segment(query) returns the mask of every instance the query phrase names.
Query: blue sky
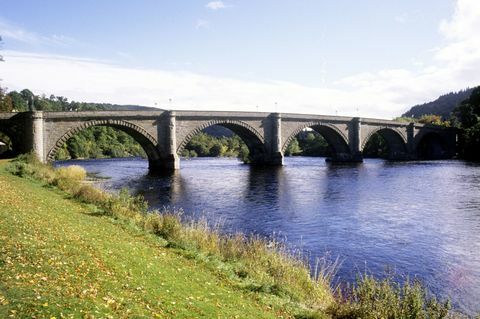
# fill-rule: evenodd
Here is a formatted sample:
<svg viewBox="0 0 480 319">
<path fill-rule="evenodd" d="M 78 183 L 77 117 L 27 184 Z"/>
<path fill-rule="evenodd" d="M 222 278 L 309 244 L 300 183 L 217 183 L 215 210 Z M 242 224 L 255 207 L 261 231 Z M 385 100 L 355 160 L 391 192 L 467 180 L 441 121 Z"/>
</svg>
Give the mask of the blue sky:
<svg viewBox="0 0 480 319">
<path fill-rule="evenodd" d="M 169 108 L 255 110 L 291 112 L 371 116 L 388 118 L 397 115 L 413 104 L 423 102 L 449 91 L 480 84 L 473 71 L 480 66 L 480 48 L 476 28 L 480 26 L 480 6 L 477 0 L 382 1 L 378 0 L 352 1 L 276 0 L 252 1 L 248 0 L 224 1 L 52 1 L 1 0 L 0 33 L 4 40 L 3 52 L 6 62 L 0 65 L 1 84 L 15 90 L 28 87 L 39 93 L 63 95 L 75 100 L 156 105 Z"/>
</svg>

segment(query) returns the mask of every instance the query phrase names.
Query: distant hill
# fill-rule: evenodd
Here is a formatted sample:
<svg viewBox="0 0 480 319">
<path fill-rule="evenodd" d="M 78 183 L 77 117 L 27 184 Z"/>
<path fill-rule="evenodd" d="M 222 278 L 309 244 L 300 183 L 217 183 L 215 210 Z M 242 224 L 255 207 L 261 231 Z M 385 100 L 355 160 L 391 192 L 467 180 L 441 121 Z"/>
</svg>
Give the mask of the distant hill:
<svg viewBox="0 0 480 319">
<path fill-rule="evenodd" d="M 456 92 L 452 92 L 441 96 L 437 99 L 431 102 L 426 103 L 419 105 L 414 106 L 408 111 L 401 116 L 404 117 L 409 117 L 418 118 L 422 116 L 422 115 L 433 114 L 442 116 L 443 119 L 448 119 L 453 109 L 463 101 L 469 97 L 473 89 L 474 88 L 469 88 Z"/>
<path fill-rule="evenodd" d="M 216 137 L 231 137 L 235 134 L 232 131 L 222 126 L 218 125 L 213 125 L 204 129 L 203 132 L 207 133 L 209 135 Z"/>
</svg>

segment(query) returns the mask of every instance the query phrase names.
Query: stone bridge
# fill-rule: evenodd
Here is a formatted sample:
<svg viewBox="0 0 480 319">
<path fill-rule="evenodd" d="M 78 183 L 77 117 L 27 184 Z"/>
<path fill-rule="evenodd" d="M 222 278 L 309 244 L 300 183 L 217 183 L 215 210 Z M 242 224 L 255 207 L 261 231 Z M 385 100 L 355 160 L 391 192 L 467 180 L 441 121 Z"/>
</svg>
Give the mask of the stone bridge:
<svg viewBox="0 0 480 319">
<path fill-rule="evenodd" d="M 278 113 L 244 112 L 180 111 L 152 110 L 154 111 L 109 111 L 0 113 L 0 132 L 10 138 L 14 154 L 32 151 L 44 162 L 53 161 L 57 152 L 67 140 L 79 132 L 92 126 L 109 126 L 124 131 L 135 139 L 143 148 L 147 154 L 151 170 L 179 169 L 179 154 L 193 136 L 212 125 L 219 125 L 229 129 L 238 135 L 249 147 L 252 164 L 269 165 L 282 165 L 284 154 L 290 142 L 303 130 L 310 128 L 321 134 L 329 144 L 332 155 L 328 160 L 340 162 L 362 162 L 362 151 L 373 133 L 379 133 L 388 144 L 389 154 L 388 158 L 392 160 L 436 159 L 451 158 L 456 154 L 456 129 L 435 126 L 366 118 Z"/>
</svg>

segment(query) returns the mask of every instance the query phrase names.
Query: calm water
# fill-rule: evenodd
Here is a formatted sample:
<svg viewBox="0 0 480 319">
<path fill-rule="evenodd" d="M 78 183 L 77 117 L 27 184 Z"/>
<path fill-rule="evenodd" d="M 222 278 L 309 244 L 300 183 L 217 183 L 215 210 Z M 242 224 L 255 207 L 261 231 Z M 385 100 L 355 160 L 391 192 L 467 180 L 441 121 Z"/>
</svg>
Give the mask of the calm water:
<svg viewBox="0 0 480 319">
<path fill-rule="evenodd" d="M 139 159 L 94 160 L 62 162 L 58 165 L 78 163 L 88 170 L 112 178 L 100 184 L 108 190 L 116 190 L 127 187 L 135 193 L 143 194 L 152 207 L 160 208 L 164 206 L 182 208 L 188 216 L 204 216 L 213 221 L 221 220 L 225 232 L 239 231 L 283 238 L 293 247 L 301 248 L 313 259 L 327 255 L 333 259 L 337 257 L 343 262 L 336 279 L 353 282 L 357 273 L 366 271 L 380 276 L 393 271 L 399 276 L 418 277 L 433 291 L 443 296 L 449 295 L 456 306 L 469 313 L 480 311 L 480 165 L 457 161 L 444 161 L 393 163 L 380 160 L 367 160 L 362 164 L 350 166 L 336 166 L 325 163 L 324 158 L 286 158 L 284 167 L 267 169 L 254 168 L 231 159 L 204 159 L 184 160 L 178 173 L 165 177 L 152 177 L 147 175 L 147 162 Z"/>
</svg>

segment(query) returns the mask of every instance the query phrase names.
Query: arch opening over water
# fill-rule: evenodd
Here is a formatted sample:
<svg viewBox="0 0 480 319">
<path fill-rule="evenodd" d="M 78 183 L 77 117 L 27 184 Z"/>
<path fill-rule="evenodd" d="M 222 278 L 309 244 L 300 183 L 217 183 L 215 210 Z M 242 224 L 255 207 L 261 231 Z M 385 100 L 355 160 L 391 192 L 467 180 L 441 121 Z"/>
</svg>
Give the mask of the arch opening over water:
<svg viewBox="0 0 480 319">
<path fill-rule="evenodd" d="M 306 156 L 325 156 L 327 161 L 336 161 L 340 162 L 347 161 L 351 161 L 353 157 L 350 150 L 346 136 L 332 125 L 320 123 L 310 123 L 295 130 L 285 142 L 283 146 L 282 151 L 284 154 L 291 153 L 292 143 L 296 143 L 295 140 L 300 144 L 299 139 L 304 137 L 313 142 L 311 146 L 317 149 L 307 152 Z M 314 138 L 312 140 L 312 135 L 309 136 L 309 133 L 312 133 Z"/>
<path fill-rule="evenodd" d="M 362 153 L 364 157 L 372 157 L 383 158 L 391 160 L 403 160 L 409 159 L 406 141 L 404 139 L 401 134 L 392 129 L 386 128 L 381 128 L 371 133 L 365 140 L 362 146 Z"/>
<path fill-rule="evenodd" d="M 444 139 L 438 134 L 431 132 L 420 137 L 419 141 L 417 142 L 416 149 L 416 154 L 418 158 L 424 160 L 428 160 L 445 159 L 450 157 L 447 151 L 446 143 Z"/>
<path fill-rule="evenodd" d="M 233 157 L 238 158 L 247 163 L 249 156 L 249 151 L 248 147 L 242 139 L 230 129 L 220 125 L 212 125 L 202 130 L 191 138 L 178 156 L 185 158 L 196 157 Z"/>
<path fill-rule="evenodd" d="M 177 150 L 177 154 L 181 155 L 185 154 L 186 147 L 195 136 L 205 132 L 210 132 L 214 129 L 220 127 L 229 131 L 238 137 L 245 145 L 248 152 L 246 150 L 241 153 L 241 159 L 248 163 L 257 164 L 265 164 L 267 157 L 264 141 L 260 133 L 247 124 L 240 121 L 209 121 L 197 127 L 187 134 L 183 141 L 180 142 L 180 145 Z"/>
<path fill-rule="evenodd" d="M 57 141 L 52 149 L 48 151 L 47 159 L 50 161 L 61 159 L 78 158 L 108 158 L 129 157 L 142 156 L 148 159 L 150 169 L 156 169 L 161 158 L 156 140 L 140 127 L 132 123 L 124 121 L 113 121 L 105 120 L 103 121 L 90 121 L 71 129 L 67 132 Z"/>
<path fill-rule="evenodd" d="M 294 137 L 289 144 L 285 150 L 284 156 L 295 156 L 318 157 L 331 157 L 333 153 L 331 147 L 322 135 L 312 129 L 308 128 L 303 130 Z"/>
</svg>

